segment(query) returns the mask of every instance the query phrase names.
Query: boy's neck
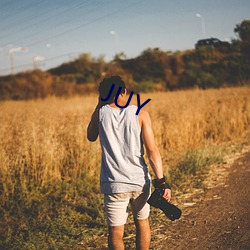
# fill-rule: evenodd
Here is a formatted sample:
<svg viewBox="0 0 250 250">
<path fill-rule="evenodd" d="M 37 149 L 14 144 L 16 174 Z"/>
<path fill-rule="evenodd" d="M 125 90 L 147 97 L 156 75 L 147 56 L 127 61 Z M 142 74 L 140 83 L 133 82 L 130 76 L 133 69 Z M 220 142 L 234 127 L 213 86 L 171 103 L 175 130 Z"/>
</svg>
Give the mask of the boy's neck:
<svg viewBox="0 0 250 250">
<path fill-rule="evenodd" d="M 117 103 L 119 106 L 125 106 L 127 102 L 126 100 L 122 98 L 118 98 Z M 110 104 L 109 104 L 112 108 L 121 109 L 118 107 L 117 106 L 114 102 Z"/>
</svg>

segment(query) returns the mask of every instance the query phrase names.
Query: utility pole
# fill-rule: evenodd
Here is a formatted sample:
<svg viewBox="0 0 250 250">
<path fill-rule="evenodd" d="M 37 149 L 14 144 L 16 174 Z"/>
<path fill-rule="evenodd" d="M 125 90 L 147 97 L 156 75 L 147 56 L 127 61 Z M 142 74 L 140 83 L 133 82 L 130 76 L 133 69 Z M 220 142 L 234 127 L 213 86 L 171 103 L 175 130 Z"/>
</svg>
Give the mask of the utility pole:
<svg viewBox="0 0 250 250">
<path fill-rule="evenodd" d="M 10 73 L 13 74 L 14 74 L 14 58 L 13 53 L 16 52 L 27 52 L 28 50 L 28 48 L 22 47 L 18 47 L 14 48 L 10 48 L 9 50 L 10 60 Z"/>
<path fill-rule="evenodd" d="M 13 52 L 10 48 L 9 52 L 10 58 L 10 72 L 12 76 L 14 73 L 14 66 L 13 59 L 14 61 L 13 56 Z"/>
</svg>

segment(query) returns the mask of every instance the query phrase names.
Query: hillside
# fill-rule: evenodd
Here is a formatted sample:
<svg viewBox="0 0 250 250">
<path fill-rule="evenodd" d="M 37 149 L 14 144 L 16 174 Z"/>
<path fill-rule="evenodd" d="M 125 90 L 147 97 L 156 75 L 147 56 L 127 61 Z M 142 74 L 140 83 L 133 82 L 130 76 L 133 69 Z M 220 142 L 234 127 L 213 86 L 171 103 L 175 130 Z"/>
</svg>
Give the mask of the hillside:
<svg viewBox="0 0 250 250">
<path fill-rule="evenodd" d="M 117 74 L 121 75 L 128 85 L 128 89 L 137 92 L 159 91 L 185 89 L 196 87 L 204 89 L 209 88 L 215 88 L 227 86 L 240 86 L 245 84 L 249 81 L 250 75 L 250 66 L 246 58 L 237 51 L 223 52 L 213 48 L 203 48 L 196 50 L 191 50 L 180 52 L 165 52 L 158 49 L 148 49 L 142 52 L 138 57 L 131 59 L 122 59 L 118 57 L 111 62 L 106 63 L 101 59 L 95 60 L 84 54 L 74 61 L 62 64 L 58 67 L 45 72 L 39 70 L 21 73 L 4 77 L 0 77 L 0 100 L 4 100 L 13 99 L 18 100 L 23 99 L 44 98 L 48 96 L 70 96 L 78 94 L 84 94 L 95 91 L 100 80 L 106 75 Z"/>
<path fill-rule="evenodd" d="M 103 77 L 110 75 L 119 74 L 127 84 L 129 90 L 136 92 L 161 91 L 194 88 L 199 88 L 203 89 L 247 85 L 250 78 L 250 21 L 245 19 L 242 23 L 236 26 L 235 32 L 239 34 L 239 40 L 233 41 L 229 44 L 227 49 L 219 48 L 215 46 L 204 46 L 190 50 L 173 52 L 169 51 L 164 51 L 158 48 L 149 48 L 145 50 L 138 56 L 134 58 L 127 59 L 124 53 L 117 54 L 111 62 L 105 62 L 104 57 L 94 58 L 89 54 L 83 53 L 76 60 L 64 63 L 57 67 L 44 72 L 38 70 L 0 77 L 0 100 L 16 99 L 17 100 L 23 99 L 44 98 L 48 96 L 70 96 L 78 94 L 88 94 L 96 90 L 97 85 Z"/>
</svg>

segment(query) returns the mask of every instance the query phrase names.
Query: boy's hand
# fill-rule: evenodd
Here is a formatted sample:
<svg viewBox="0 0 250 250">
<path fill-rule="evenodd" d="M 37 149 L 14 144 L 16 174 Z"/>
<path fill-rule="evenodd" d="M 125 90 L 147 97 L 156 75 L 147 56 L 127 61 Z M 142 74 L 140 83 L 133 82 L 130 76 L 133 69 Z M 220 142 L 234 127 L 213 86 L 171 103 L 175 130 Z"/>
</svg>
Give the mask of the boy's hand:
<svg viewBox="0 0 250 250">
<path fill-rule="evenodd" d="M 155 188 L 159 190 L 161 190 L 162 196 L 165 199 L 169 202 L 171 198 L 171 189 L 168 183 L 166 181 L 164 176 L 163 178 L 159 179 L 155 179 L 153 182 Z"/>
<path fill-rule="evenodd" d="M 171 196 L 171 189 L 168 189 L 168 188 L 164 190 L 163 198 L 167 200 L 169 202 L 170 202 Z"/>
</svg>

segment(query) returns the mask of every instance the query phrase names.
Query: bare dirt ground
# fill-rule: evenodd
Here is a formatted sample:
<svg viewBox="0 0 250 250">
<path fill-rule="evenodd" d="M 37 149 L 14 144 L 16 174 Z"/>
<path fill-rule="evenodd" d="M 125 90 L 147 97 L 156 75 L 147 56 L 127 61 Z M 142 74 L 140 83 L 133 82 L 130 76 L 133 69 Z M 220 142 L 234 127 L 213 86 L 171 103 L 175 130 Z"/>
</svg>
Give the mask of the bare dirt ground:
<svg viewBox="0 0 250 250">
<path fill-rule="evenodd" d="M 212 249 L 250 249 L 250 158 L 250 150 L 238 156 L 235 156 L 227 161 L 224 167 L 216 169 L 216 166 L 213 167 L 207 177 L 206 183 L 207 189 L 202 192 L 197 191 L 197 193 L 181 197 L 180 207 L 183 209 L 183 215 L 180 220 L 163 225 L 159 229 L 156 224 L 152 226 L 152 245 L 153 249 Z"/>
</svg>

